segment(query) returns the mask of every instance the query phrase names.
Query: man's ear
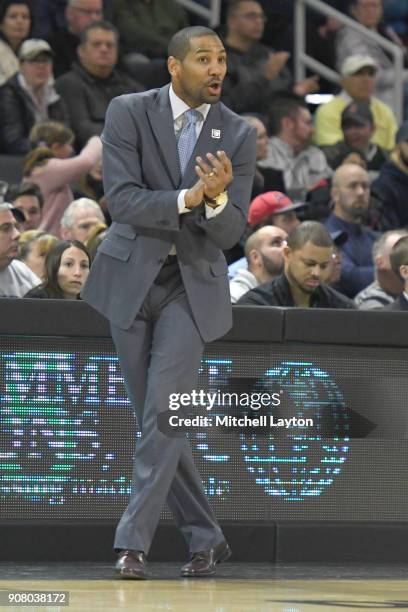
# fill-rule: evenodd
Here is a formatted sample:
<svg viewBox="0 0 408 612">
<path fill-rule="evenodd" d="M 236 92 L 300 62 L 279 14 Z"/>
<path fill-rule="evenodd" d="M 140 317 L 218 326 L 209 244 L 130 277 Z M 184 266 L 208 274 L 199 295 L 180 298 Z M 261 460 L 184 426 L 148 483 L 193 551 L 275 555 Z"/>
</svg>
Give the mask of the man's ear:
<svg viewBox="0 0 408 612">
<path fill-rule="evenodd" d="M 167 65 L 168 71 L 172 78 L 178 76 L 180 68 L 180 60 L 179 60 L 173 56 L 169 56 L 167 61 Z"/>
<path fill-rule="evenodd" d="M 248 256 L 249 261 L 249 265 L 253 266 L 258 264 L 261 258 L 260 259 L 260 254 L 258 250 L 255 248 L 254 248 L 249 251 Z"/>
<path fill-rule="evenodd" d="M 408 264 L 404 264 L 400 266 L 399 270 L 400 274 L 404 281 L 406 283 L 408 279 Z"/>
<path fill-rule="evenodd" d="M 285 261 L 289 261 L 288 260 L 290 257 L 291 252 L 292 252 L 290 247 L 286 244 L 282 249 L 282 253 Z"/>
<path fill-rule="evenodd" d="M 383 258 L 381 255 L 377 255 L 374 259 L 374 263 L 376 268 L 381 271 L 385 270 L 387 269 Z"/>
<path fill-rule="evenodd" d="M 60 234 L 63 240 L 69 240 L 70 238 L 70 232 L 68 229 L 61 226 L 60 229 Z"/>
</svg>

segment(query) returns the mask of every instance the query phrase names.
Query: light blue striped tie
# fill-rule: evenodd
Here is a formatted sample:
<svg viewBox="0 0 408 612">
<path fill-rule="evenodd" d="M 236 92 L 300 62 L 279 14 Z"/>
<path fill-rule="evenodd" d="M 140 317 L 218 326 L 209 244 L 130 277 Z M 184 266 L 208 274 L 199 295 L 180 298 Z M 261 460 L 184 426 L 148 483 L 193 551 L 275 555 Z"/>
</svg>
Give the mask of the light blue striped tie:
<svg viewBox="0 0 408 612">
<path fill-rule="evenodd" d="M 178 144 L 178 149 L 181 173 L 183 175 L 196 143 L 197 139 L 196 128 L 196 124 L 200 117 L 200 112 L 193 109 L 190 109 L 184 112 L 184 125 L 179 135 Z"/>
</svg>

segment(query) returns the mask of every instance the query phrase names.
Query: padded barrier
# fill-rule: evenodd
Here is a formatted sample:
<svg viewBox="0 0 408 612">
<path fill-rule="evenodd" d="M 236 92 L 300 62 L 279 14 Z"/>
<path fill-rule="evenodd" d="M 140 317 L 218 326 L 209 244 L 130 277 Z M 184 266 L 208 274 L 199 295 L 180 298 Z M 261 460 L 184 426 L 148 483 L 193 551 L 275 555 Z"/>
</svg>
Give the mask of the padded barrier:
<svg viewBox="0 0 408 612">
<path fill-rule="evenodd" d="M 404 312 L 361 311 L 329 309 L 274 308 L 251 306 L 233 306 L 233 328 L 220 340 L 234 342 L 300 342 L 320 344 L 357 345 L 399 347 L 408 346 L 408 315 Z M 0 298 L 0 334 L 63 336 L 110 337 L 109 322 L 85 303 L 81 301 L 30 299 L 12 299 Z"/>
</svg>

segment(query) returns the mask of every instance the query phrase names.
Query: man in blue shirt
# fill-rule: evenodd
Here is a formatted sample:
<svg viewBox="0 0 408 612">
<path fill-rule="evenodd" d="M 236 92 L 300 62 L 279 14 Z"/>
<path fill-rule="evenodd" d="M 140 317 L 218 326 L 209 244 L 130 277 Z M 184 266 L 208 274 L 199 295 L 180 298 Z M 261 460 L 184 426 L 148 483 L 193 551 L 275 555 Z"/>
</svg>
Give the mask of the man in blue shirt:
<svg viewBox="0 0 408 612">
<path fill-rule="evenodd" d="M 348 241 L 341 247 L 342 259 L 341 277 L 336 288 L 341 292 L 350 297 L 354 297 L 357 293 L 374 281 L 374 271 L 371 254 L 373 244 L 376 238 L 376 233 L 362 224 L 369 206 L 370 190 L 370 183 L 368 174 L 363 168 L 356 164 L 344 164 L 337 169 L 332 180 L 331 198 L 334 206 L 333 211 L 324 224 L 330 232 L 339 231 L 347 231 Z"/>
</svg>

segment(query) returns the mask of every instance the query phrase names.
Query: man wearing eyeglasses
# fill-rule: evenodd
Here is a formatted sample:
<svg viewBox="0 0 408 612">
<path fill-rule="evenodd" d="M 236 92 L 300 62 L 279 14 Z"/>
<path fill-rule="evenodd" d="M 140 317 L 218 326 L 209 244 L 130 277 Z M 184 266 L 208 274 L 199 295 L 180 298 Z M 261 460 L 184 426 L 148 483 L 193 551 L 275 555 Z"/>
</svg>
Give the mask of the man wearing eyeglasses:
<svg viewBox="0 0 408 612">
<path fill-rule="evenodd" d="M 77 48 L 80 42 L 80 36 L 87 26 L 96 21 L 103 19 L 103 4 L 102 0 L 68 0 L 65 15 L 67 27 L 56 31 L 54 35 L 49 38 L 49 42 L 55 53 L 54 74 L 57 77 L 69 71 L 73 62 L 77 59 Z"/>
<path fill-rule="evenodd" d="M 292 91 L 301 96 L 318 90 L 318 77 L 310 77 L 295 85 L 291 73 L 286 64 L 289 58 L 289 53 L 285 51 L 276 52 L 260 43 L 264 30 L 266 18 L 261 5 L 255 0 L 234 0 L 228 5 L 227 16 L 227 32 L 224 40 L 228 55 L 228 71 L 224 83 L 222 99 L 224 103 L 237 113 L 253 112 L 265 113 L 270 105 L 272 97 L 279 93 Z"/>
<path fill-rule="evenodd" d="M 0 203 L 0 297 L 22 297 L 31 289 L 41 283 L 41 279 L 36 276 L 23 262 L 17 260 L 18 254 L 18 241 L 20 234 L 18 227 L 19 222 L 25 221 L 23 214 L 8 203 Z"/>
</svg>

